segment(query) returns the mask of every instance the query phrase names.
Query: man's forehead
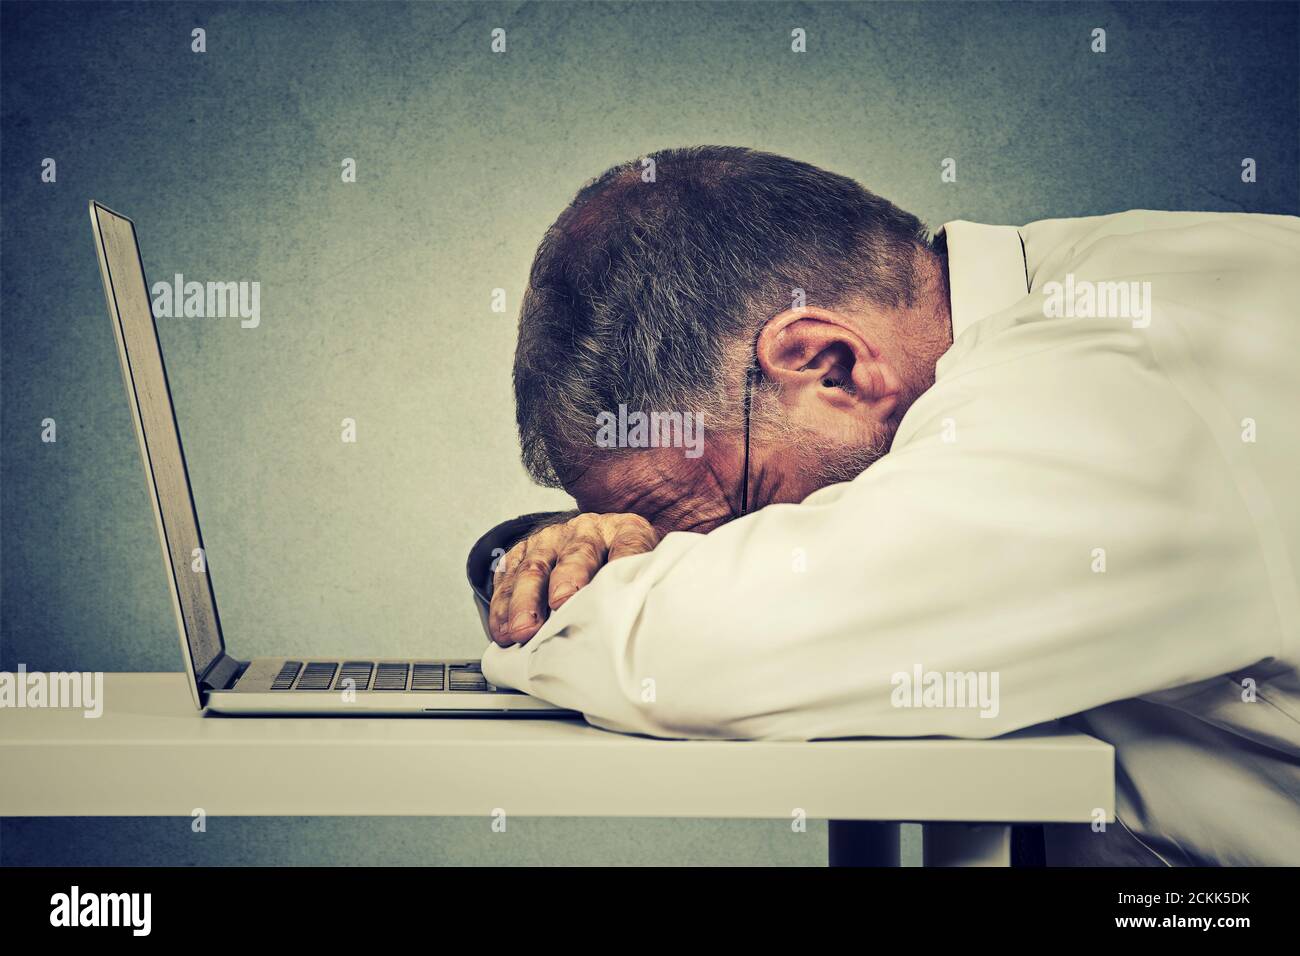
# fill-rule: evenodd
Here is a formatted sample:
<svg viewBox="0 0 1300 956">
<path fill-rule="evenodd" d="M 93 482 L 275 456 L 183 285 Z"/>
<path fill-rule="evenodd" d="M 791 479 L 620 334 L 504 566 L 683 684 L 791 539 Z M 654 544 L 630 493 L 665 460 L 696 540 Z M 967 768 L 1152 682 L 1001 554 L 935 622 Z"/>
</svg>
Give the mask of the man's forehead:
<svg viewBox="0 0 1300 956">
<path fill-rule="evenodd" d="M 626 451 L 594 463 L 570 489 L 582 511 L 602 513 L 628 512 L 642 515 L 662 533 L 677 530 L 708 531 L 734 516 L 734 489 L 727 488 L 707 455 L 688 460 L 679 449 L 661 448 Z"/>
</svg>

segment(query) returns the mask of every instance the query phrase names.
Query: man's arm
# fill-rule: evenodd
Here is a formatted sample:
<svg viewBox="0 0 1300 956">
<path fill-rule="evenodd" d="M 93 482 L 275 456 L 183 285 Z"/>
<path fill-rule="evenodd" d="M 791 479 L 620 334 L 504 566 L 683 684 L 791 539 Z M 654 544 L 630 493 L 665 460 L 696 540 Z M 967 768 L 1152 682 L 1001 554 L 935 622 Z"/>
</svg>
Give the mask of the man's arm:
<svg viewBox="0 0 1300 956">
<path fill-rule="evenodd" d="M 1205 426 L 1175 391 L 1160 387 L 1140 354 L 1132 364 L 1125 350 L 1095 348 L 1087 335 L 1067 362 L 1047 349 L 1014 376 L 996 366 L 960 377 L 918 401 L 891 453 L 851 483 L 824 488 L 800 505 L 775 505 L 706 534 L 670 533 L 654 551 L 612 564 L 549 619 L 529 644 L 488 648 L 483 660 L 488 679 L 582 712 L 598 727 L 670 737 L 786 738 L 943 735 L 989 737 L 1091 708 L 1231 672 L 1278 652 L 1281 635 L 1253 522 Z M 957 407 L 959 443 L 941 438 Z"/>
</svg>

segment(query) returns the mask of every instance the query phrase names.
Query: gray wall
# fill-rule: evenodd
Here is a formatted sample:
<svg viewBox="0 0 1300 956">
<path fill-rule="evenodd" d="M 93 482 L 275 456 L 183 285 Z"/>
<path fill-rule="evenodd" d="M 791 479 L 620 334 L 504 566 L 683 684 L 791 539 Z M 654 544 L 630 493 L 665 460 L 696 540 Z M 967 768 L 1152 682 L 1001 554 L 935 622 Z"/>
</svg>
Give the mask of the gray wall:
<svg viewBox="0 0 1300 956">
<path fill-rule="evenodd" d="M 518 463 L 508 376 L 519 297 L 536 240 L 580 184 L 609 165 L 668 145 L 738 143 L 789 154 L 851 175 L 936 225 L 952 217 L 1011 223 L 1140 207 L 1297 212 L 1297 8 L 1263 4 L 195 4 L 142 5 L 4 4 L 2 67 L 3 538 L 0 666 L 50 670 L 177 670 L 179 662 L 169 601 L 90 238 L 85 204 L 92 196 L 135 218 L 150 279 L 259 280 L 262 326 L 243 330 L 235 319 L 161 319 L 160 326 L 227 637 L 238 654 L 478 655 L 483 643 L 463 579 L 464 553 L 480 531 L 506 515 L 567 505 L 565 496 L 531 487 Z M 293 862 L 820 862 L 825 828 L 794 838 L 787 823 L 541 821 L 512 828 L 516 838 L 492 844 L 478 820 L 212 821 L 206 837 L 191 837 L 188 820 L 2 822 L 4 862 L 276 862 L 286 846 Z M 358 420 L 358 444 L 340 442 L 341 418 Z M 489 52 L 491 28 L 507 29 L 507 54 Z M 943 158 L 958 159 L 958 183 L 939 182 Z M 789 52 L 792 28 L 807 29 L 808 53 Z M 1257 159 L 1259 182 L 1240 182 L 1240 160 Z M 207 54 L 190 52 L 192 27 L 207 29 Z M 1092 28 L 1106 28 L 1108 52 L 1089 52 Z M 58 421 L 57 444 L 40 442 L 43 418 Z M 507 290 L 508 314 L 490 311 L 493 288 Z M 357 159 L 358 182 L 340 182 L 343 158 Z M 39 181 L 44 157 L 57 160 L 57 183 Z"/>
</svg>

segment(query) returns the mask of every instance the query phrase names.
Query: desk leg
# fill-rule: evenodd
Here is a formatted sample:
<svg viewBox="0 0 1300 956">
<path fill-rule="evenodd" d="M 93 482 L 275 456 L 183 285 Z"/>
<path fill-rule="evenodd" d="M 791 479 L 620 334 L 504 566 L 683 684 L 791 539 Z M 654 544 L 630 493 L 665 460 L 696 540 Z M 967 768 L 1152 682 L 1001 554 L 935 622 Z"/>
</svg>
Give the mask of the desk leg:
<svg viewBox="0 0 1300 956">
<path fill-rule="evenodd" d="M 928 823 L 923 825 L 923 862 L 926 867 L 958 866 L 965 867 L 1006 867 L 1011 865 L 1011 825 L 1000 824 Z"/>
<path fill-rule="evenodd" d="M 864 866 L 895 867 L 900 866 L 900 832 L 898 823 L 867 821 L 852 821 L 830 820 L 828 824 L 828 857 L 830 867 L 860 867 Z"/>
</svg>

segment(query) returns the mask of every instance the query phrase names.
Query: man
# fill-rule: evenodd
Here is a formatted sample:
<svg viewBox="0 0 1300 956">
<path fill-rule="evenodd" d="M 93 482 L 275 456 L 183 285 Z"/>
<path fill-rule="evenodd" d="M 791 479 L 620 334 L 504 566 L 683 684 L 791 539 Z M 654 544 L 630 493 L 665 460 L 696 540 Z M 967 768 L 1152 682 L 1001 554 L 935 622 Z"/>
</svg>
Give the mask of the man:
<svg viewBox="0 0 1300 956">
<path fill-rule="evenodd" d="M 535 480 L 569 490 L 583 514 L 539 525 L 532 515 L 488 534 L 471 557 L 471 576 L 486 602 L 487 559 L 497 556 L 484 667 L 489 679 L 580 711 L 598 727 L 659 736 L 804 739 L 866 735 L 990 737 L 1061 717 L 1117 747 L 1118 823 L 1102 836 L 1072 828 L 1055 857 L 1070 862 L 1300 864 L 1300 608 L 1296 574 L 1300 461 L 1300 222 L 1295 217 L 1147 211 L 1008 227 L 951 222 L 930 242 L 920 221 L 848 179 L 790 160 L 740 148 L 673 149 L 611 170 L 581 191 L 540 244 L 521 316 L 514 380 L 524 460 Z M 630 425 L 635 413 L 705 417 L 705 441 L 692 458 L 668 430 Z"/>
</svg>

